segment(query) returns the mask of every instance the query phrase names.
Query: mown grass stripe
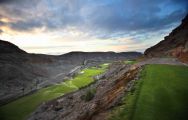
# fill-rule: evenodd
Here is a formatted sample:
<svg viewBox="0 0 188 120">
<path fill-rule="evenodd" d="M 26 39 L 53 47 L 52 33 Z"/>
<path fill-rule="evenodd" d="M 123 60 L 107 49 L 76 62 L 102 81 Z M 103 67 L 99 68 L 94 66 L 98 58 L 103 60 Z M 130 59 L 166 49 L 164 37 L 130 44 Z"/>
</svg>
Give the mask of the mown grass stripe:
<svg viewBox="0 0 188 120">
<path fill-rule="evenodd" d="M 139 96 L 136 96 L 137 92 L 136 93 L 135 91 L 133 95 L 127 94 L 129 95 L 124 98 L 124 103 L 121 107 L 121 111 L 117 108 L 114 110 L 112 120 L 146 120 L 188 120 L 188 87 L 188 67 L 183 66 L 161 65 L 147 65 L 145 71 L 146 69 L 146 74 L 141 76 L 141 81 L 143 80 L 141 87 L 137 87 L 139 84 L 136 85 L 136 91 L 139 90 Z M 131 118 L 128 116 L 132 116 Z"/>
</svg>

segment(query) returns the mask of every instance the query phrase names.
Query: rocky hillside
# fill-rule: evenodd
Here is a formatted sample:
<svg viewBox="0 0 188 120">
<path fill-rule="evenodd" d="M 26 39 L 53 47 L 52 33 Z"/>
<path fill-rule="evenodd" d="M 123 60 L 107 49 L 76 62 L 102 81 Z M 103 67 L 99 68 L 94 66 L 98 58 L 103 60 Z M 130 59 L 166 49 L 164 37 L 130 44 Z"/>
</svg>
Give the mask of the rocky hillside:
<svg viewBox="0 0 188 120">
<path fill-rule="evenodd" d="M 97 81 L 93 84 L 85 88 L 75 92 L 66 95 L 46 103 L 42 105 L 33 113 L 29 119 L 30 120 L 42 119 L 49 120 L 106 120 L 107 115 L 106 115 L 108 110 L 112 107 L 118 104 L 126 91 L 130 88 L 126 87 L 126 86 L 130 80 L 137 79 L 138 72 L 140 71 L 139 67 L 131 67 L 130 65 L 126 65 L 122 63 L 117 62 L 112 64 L 109 69 L 106 73 L 102 75 L 101 79 Z M 93 98 L 88 100 L 82 98 L 84 97 L 81 96 L 87 95 L 88 91 L 90 91 L 91 90 L 95 90 L 94 96 Z"/>
<path fill-rule="evenodd" d="M 20 49 L 20 48 L 13 44 L 7 41 L 4 41 L 0 40 L 0 54 L 7 53 L 26 53 L 26 52 Z"/>
<path fill-rule="evenodd" d="M 103 52 L 99 53 L 73 52 L 58 56 L 47 55 L 41 54 L 31 54 L 26 52 L 22 50 L 17 46 L 9 42 L 0 40 L 0 104 L 6 103 L 19 97 L 27 94 L 37 90 L 48 85 L 54 84 L 58 82 L 62 82 L 66 78 L 71 76 L 69 75 L 74 75 L 74 73 L 87 66 L 94 66 L 103 63 L 107 61 L 112 61 L 116 59 L 134 59 L 143 54 L 137 52 L 129 53 L 107 53 Z"/>
<path fill-rule="evenodd" d="M 156 45 L 146 50 L 144 54 L 149 57 L 154 57 L 169 56 L 176 57 L 185 62 L 188 62 L 188 14 L 182 21 L 181 25 L 180 25 L 175 29 L 167 36 L 165 37 L 163 41 L 160 42 Z"/>
<path fill-rule="evenodd" d="M 0 104 L 2 104 L 10 101 L 17 98 L 18 97 L 26 94 L 30 92 L 35 90 L 40 87 L 39 84 L 40 83 L 47 80 L 45 79 L 51 75 L 48 72 L 47 67 L 44 66 L 52 63 L 53 58 L 45 55 L 39 55 L 29 54 L 22 50 L 17 46 L 9 42 L 0 40 Z M 39 64 L 43 62 L 42 66 Z"/>
<path fill-rule="evenodd" d="M 83 61 L 87 62 L 88 61 L 108 61 L 123 60 L 126 58 L 127 59 L 134 59 L 138 57 L 142 56 L 142 53 L 138 52 L 123 52 L 119 53 L 113 52 L 69 52 L 71 53 L 64 54 L 60 56 L 61 59 L 68 60 L 74 62 L 74 63 L 77 62 L 79 63 Z"/>
</svg>

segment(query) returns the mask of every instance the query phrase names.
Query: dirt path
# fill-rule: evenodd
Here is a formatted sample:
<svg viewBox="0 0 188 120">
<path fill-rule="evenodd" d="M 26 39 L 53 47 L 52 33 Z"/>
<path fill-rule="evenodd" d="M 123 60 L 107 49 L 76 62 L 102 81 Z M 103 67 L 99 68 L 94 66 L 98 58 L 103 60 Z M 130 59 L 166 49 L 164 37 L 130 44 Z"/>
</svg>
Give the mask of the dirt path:
<svg viewBox="0 0 188 120">
<path fill-rule="evenodd" d="M 181 65 L 188 66 L 186 63 L 183 63 L 178 60 L 179 59 L 173 58 L 150 58 L 152 59 L 148 59 L 142 62 L 140 62 L 134 65 L 142 66 L 148 64 L 162 64 L 177 65 Z"/>
</svg>

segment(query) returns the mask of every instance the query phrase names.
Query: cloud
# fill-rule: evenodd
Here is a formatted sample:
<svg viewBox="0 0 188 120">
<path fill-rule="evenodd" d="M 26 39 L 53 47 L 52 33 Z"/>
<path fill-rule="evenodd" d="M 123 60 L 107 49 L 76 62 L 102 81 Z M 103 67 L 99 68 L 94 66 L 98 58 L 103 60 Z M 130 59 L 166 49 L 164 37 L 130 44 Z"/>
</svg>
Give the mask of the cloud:
<svg viewBox="0 0 188 120">
<path fill-rule="evenodd" d="M 6 24 L 4 22 L 0 21 L 0 26 L 4 26 Z"/>
<path fill-rule="evenodd" d="M 10 17 L 13 16 L 17 21 L 13 23 L 9 23 L 12 29 L 19 30 L 29 30 L 37 28 L 45 27 L 49 30 L 64 29 L 68 26 L 73 26 L 85 31 L 89 30 L 96 31 L 103 31 L 108 33 L 113 32 L 125 31 L 146 30 L 146 31 L 162 29 L 162 28 L 180 20 L 187 13 L 187 9 L 188 3 L 186 0 L 165 0 L 167 1 L 159 0 L 152 0 L 154 1 L 146 0 L 98 0 L 94 1 L 76 0 L 63 0 L 65 1 L 57 0 L 54 1 L 50 0 L 35 1 L 25 0 L 2 0 L 0 2 L 2 7 L 1 11 L 4 11 L 0 14 L 4 13 Z"/>
<path fill-rule="evenodd" d="M 2 32 L 4 31 L 0 29 L 0 34 L 4 33 Z"/>
<path fill-rule="evenodd" d="M 17 21 L 19 22 L 9 24 L 10 27 L 15 30 L 22 31 L 28 31 L 32 30 L 36 28 L 41 28 L 43 26 L 41 22 L 36 20 L 30 20 L 26 21 Z"/>
<path fill-rule="evenodd" d="M 106 31 L 116 31 L 133 31 L 144 30 L 149 31 L 152 29 L 156 30 L 164 27 L 178 21 L 185 15 L 187 11 L 181 7 L 182 8 L 175 8 L 170 11 L 165 10 L 165 8 L 160 8 L 161 3 L 152 2 L 147 0 L 143 0 L 139 1 L 134 0 L 128 3 L 127 5 L 126 2 L 122 2 L 114 4 L 100 6 L 96 6 L 96 7 L 93 12 L 91 12 L 89 17 L 92 26 L 91 27 L 95 26 L 95 29 L 102 29 Z M 161 14 L 166 14 L 164 15 L 159 15 Z"/>
<path fill-rule="evenodd" d="M 0 26 L 1 34 L 6 33 L 6 39 L 9 33 L 15 34 L 22 33 L 29 33 L 33 34 L 33 31 L 38 30 L 42 34 L 46 33 L 46 36 L 52 36 L 57 35 L 59 40 L 63 42 L 65 39 L 71 41 L 91 41 L 94 39 L 99 39 L 106 42 L 114 41 L 114 49 L 116 45 L 121 46 L 119 43 L 117 45 L 118 39 L 125 38 L 130 38 L 134 44 L 138 43 L 145 47 L 146 43 L 142 42 L 148 39 L 154 42 L 158 40 L 154 40 L 152 36 L 154 32 L 158 35 L 163 35 L 179 24 L 182 19 L 188 12 L 188 0 L 0 0 Z M 161 34 L 160 33 L 165 30 L 169 30 Z M 122 45 L 125 46 L 126 42 L 123 42 Z M 77 37 L 71 34 L 77 34 Z M 59 34 L 51 34 L 55 32 Z M 23 34 L 19 35 L 20 36 L 24 36 Z M 33 39 L 36 40 L 37 38 Z"/>
<path fill-rule="evenodd" d="M 22 0 L 0 0 L 0 4 L 8 4 L 9 3 L 21 1 Z"/>
</svg>

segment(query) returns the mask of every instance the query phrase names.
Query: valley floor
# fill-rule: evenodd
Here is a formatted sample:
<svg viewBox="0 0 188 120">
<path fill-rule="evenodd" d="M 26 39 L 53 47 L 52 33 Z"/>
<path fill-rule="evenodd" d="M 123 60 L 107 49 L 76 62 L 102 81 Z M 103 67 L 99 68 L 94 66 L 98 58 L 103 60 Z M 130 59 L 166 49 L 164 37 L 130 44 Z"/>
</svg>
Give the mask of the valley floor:
<svg viewBox="0 0 188 120">
<path fill-rule="evenodd" d="M 26 119 L 28 115 L 34 111 L 39 105 L 43 103 L 56 98 L 63 95 L 77 90 L 88 85 L 93 82 L 94 82 L 93 76 L 103 73 L 105 71 L 108 64 L 104 64 L 99 68 L 94 67 L 90 68 L 84 69 L 81 73 L 71 80 L 68 80 L 62 83 L 44 88 L 31 95 L 26 96 L 19 99 L 3 106 L 1 107 L 0 108 L 0 120 L 19 120 Z"/>
</svg>

